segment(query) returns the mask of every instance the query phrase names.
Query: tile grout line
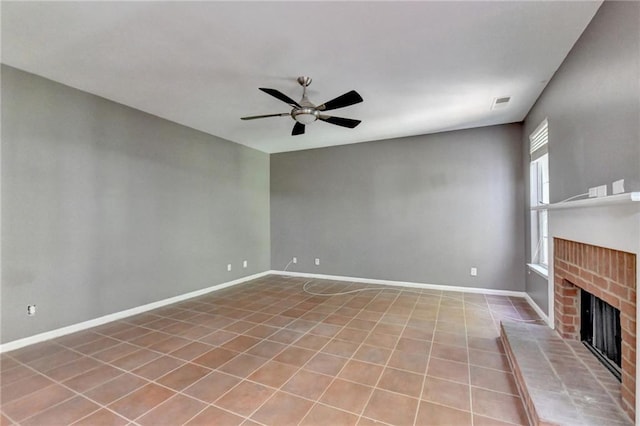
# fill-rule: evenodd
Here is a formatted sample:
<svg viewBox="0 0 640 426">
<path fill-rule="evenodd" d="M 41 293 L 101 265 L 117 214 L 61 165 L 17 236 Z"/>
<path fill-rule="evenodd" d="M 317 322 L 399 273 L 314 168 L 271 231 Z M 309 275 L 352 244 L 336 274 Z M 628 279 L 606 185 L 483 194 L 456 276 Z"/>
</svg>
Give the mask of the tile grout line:
<svg viewBox="0 0 640 426">
<path fill-rule="evenodd" d="M 469 405 L 471 421 L 471 426 L 474 426 L 473 394 L 472 389 L 471 361 L 469 344 L 467 316 L 465 300 L 463 296 L 462 302 L 465 330 L 466 351 L 467 355 L 467 365 L 469 377 L 469 388 L 468 386 L 469 394 Z"/>
<path fill-rule="evenodd" d="M 433 349 L 434 341 L 438 318 L 441 306 L 442 298 L 442 294 L 441 294 L 438 301 L 435 318 L 436 318 L 435 323 L 433 328 L 433 332 L 430 346 L 429 351 L 427 357 L 427 361 L 423 375 L 423 378 L 420 391 L 420 397 L 418 402 L 418 406 L 415 413 L 413 425 L 418 426 L 417 424 L 418 416 L 422 399 L 424 392 L 424 388 L 426 381 L 430 363 L 431 363 L 431 354 Z"/>
</svg>

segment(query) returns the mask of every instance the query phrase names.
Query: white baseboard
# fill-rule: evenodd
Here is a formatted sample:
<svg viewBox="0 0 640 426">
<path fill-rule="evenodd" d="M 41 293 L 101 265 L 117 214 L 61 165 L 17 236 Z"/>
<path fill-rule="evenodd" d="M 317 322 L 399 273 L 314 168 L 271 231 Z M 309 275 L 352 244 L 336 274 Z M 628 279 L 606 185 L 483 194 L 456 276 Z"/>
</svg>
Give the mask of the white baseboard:
<svg viewBox="0 0 640 426">
<path fill-rule="evenodd" d="M 173 297 L 129 309 L 79 323 L 9 342 L 0 345 L 0 353 L 18 349 L 33 344 L 59 337 L 121 319 L 142 313 L 161 307 L 199 296 L 218 290 L 239 284 L 271 274 L 271 270 L 219 284 Z"/>
<path fill-rule="evenodd" d="M 480 288 L 456 286 L 422 283 L 409 282 L 386 280 L 340 276 L 297 272 L 270 270 L 270 274 L 308 278 L 323 279 L 363 283 L 378 285 L 396 286 L 425 289 L 460 292 L 517 297 L 523 297 L 547 325 L 553 328 L 549 318 L 526 292 L 518 291 Z"/>
<path fill-rule="evenodd" d="M 364 278 L 308 273 L 299 272 L 281 271 L 271 270 L 270 274 L 299 277 L 353 282 L 371 284 L 391 286 L 396 286 L 425 289 L 483 294 L 518 297 L 525 297 L 526 293 L 519 291 L 492 289 L 433 284 L 410 282 Z"/>
<path fill-rule="evenodd" d="M 525 298 L 529 304 L 536 312 L 540 317 L 542 319 L 543 319 L 548 326 L 553 329 L 555 327 L 554 326 L 550 319 L 530 296 L 528 293 L 525 293 Z"/>
</svg>

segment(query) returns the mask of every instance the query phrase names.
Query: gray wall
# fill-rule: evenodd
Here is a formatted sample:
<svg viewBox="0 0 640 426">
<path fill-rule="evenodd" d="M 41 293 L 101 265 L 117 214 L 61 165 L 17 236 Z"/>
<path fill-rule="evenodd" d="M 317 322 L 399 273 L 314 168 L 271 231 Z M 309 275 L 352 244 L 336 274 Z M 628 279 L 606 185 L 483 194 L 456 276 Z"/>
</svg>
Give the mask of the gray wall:
<svg viewBox="0 0 640 426">
<path fill-rule="evenodd" d="M 3 65 L 2 70 L 2 343 L 185 293 L 267 270 L 270 266 L 269 205 L 269 155 L 235 144 Z M 38 312 L 33 318 L 26 315 L 27 304 L 36 304 Z M 250 263 L 246 270 L 240 266 L 244 258 Z M 233 263 L 233 272 L 227 272 L 226 263 Z"/>
<path fill-rule="evenodd" d="M 575 195 L 587 192 L 589 187 L 606 184 L 611 195 L 611 182 L 624 178 L 626 191 L 640 191 L 640 2 L 605 1 L 597 13 L 525 119 L 523 137 L 525 167 L 528 168 L 528 136 L 545 117 L 549 119 L 550 194 L 552 202 L 558 202 Z M 547 282 L 533 273 L 528 275 L 527 291 L 545 310 L 547 306 Z M 527 239 L 527 259 L 530 259 L 530 243 Z"/>
<path fill-rule="evenodd" d="M 289 270 L 346 276 L 497 289 L 524 290 L 524 211 L 521 140 L 521 125 L 513 124 L 413 137 L 271 155 L 271 206 L 272 268 L 281 271 L 293 256 L 298 256 L 298 265 L 290 265 Z M 478 267 L 478 277 L 471 277 L 468 272 L 472 266 Z M 315 257 L 320 258 L 320 267 L 312 264 Z"/>
</svg>

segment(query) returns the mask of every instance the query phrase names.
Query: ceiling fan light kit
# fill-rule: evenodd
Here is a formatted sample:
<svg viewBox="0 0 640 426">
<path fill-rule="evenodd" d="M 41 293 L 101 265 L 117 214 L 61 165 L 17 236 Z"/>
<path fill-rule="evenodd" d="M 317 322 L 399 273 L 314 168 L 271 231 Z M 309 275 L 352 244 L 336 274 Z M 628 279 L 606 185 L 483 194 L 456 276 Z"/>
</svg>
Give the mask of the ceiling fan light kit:
<svg viewBox="0 0 640 426">
<path fill-rule="evenodd" d="M 305 126 L 312 123 L 318 119 L 339 126 L 350 128 L 355 128 L 362 121 L 352 119 L 330 116 L 321 114 L 321 112 L 350 106 L 364 101 L 362 97 L 354 90 L 346 93 L 323 104 L 316 106 L 308 100 L 306 93 L 306 89 L 311 83 L 312 79 L 309 77 L 301 76 L 296 80 L 303 87 L 303 92 L 301 100 L 297 102 L 281 92 L 275 89 L 265 88 L 260 88 L 260 90 L 290 105 L 292 109 L 290 113 L 280 113 L 254 116 L 242 117 L 241 120 L 250 120 L 262 118 L 273 117 L 289 116 L 296 121 L 292 131 L 293 136 L 305 133 Z"/>
<path fill-rule="evenodd" d="M 298 122 L 305 125 L 316 121 L 319 116 L 319 111 L 315 110 L 311 108 L 301 108 L 303 109 L 293 110 L 291 113 L 292 117 Z"/>
</svg>

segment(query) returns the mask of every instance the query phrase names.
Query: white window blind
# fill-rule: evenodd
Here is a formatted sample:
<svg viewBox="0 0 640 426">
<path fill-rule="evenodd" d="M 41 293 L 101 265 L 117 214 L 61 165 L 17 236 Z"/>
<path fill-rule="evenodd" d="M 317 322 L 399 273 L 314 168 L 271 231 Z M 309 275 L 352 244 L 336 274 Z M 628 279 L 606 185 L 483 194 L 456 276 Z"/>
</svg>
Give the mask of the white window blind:
<svg viewBox="0 0 640 426">
<path fill-rule="evenodd" d="M 535 160 L 539 158 L 548 152 L 548 121 L 546 118 L 534 131 L 529 137 L 530 141 L 530 149 L 531 161 Z"/>
</svg>

